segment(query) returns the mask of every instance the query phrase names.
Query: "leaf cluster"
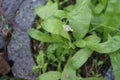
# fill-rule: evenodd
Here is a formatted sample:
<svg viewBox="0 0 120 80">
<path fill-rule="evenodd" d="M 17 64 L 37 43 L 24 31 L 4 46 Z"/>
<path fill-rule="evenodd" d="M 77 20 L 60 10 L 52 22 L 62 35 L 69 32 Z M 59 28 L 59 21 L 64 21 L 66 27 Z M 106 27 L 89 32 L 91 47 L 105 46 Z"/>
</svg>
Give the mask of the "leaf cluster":
<svg viewBox="0 0 120 80">
<path fill-rule="evenodd" d="M 120 65 L 119 61 L 120 57 L 120 29 L 119 31 L 120 23 L 120 0 L 76 0 L 76 3 L 68 6 L 61 9 L 61 4 L 64 3 L 59 0 L 53 0 L 55 1 L 48 0 L 46 5 L 44 6 L 38 6 L 36 7 L 36 11 L 37 15 L 41 18 L 42 22 L 39 25 L 39 29 L 30 29 L 28 32 L 31 37 L 44 43 L 48 43 L 48 48 L 47 46 L 46 51 L 40 50 L 38 57 L 37 55 L 37 60 L 38 66 L 33 69 L 38 71 L 36 72 L 40 72 L 39 71 L 38 69 L 42 70 L 43 74 L 38 77 L 38 80 L 59 80 L 57 79 L 66 80 L 84 80 L 84 78 L 77 76 L 77 75 L 76 71 L 84 64 L 94 51 L 100 54 L 108 54 L 110 57 L 113 68 L 113 69 L 115 76 L 115 80 L 119 80 L 120 72 L 119 73 L 120 68 L 119 65 Z M 56 70 L 57 71 L 50 71 L 46 72 L 49 65 L 55 66 Z M 85 80 L 99 80 L 97 77 L 92 77 L 90 78 L 85 78 Z M 100 80 L 106 80 L 104 78 L 100 78 Z M 66 63 L 65 66 L 62 66 L 63 63 Z"/>
</svg>

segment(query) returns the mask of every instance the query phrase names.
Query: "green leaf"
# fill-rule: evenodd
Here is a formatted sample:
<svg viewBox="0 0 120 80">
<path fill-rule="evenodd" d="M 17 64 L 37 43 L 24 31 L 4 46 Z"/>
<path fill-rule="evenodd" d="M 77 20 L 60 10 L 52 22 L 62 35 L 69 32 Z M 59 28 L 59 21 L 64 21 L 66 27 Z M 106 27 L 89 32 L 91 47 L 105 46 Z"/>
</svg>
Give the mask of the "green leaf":
<svg viewBox="0 0 120 80">
<path fill-rule="evenodd" d="M 119 63 L 120 59 L 120 53 L 118 52 L 116 52 L 112 54 L 111 53 L 110 57 L 113 69 L 114 77 L 115 75 L 115 80 L 119 80 L 120 78 L 120 61 Z"/>
<path fill-rule="evenodd" d="M 97 4 L 93 10 L 95 14 L 100 14 L 105 8 L 108 1 L 109 0 L 99 0 Z"/>
<path fill-rule="evenodd" d="M 52 44 L 48 46 L 47 51 L 50 52 L 54 52 L 57 48 L 62 47 L 62 44 Z"/>
<path fill-rule="evenodd" d="M 64 10 L 70 12 L 72 9 L 73 11 L 74 5 L 70 5 L 66 7 L 65 6 Z"/>
<path fill-rule="evenodd" d="M 91 11 L 89 7 L 90 1 L 88 0 L 79 0 L 79 3 L 76 4 L 73 10 L 71 10 L 71 12 L 69 14 L 69 18 L 68 19 L 70 23 L 70 25 L 73 30 L 73 34 L 75 38 L 76 39 L 77 39 L 81 38 L 85 36 L 89 29 L 89 26 L 91 18 Z"/>
<path fill-rule="evenodd" d="M 43 66 L 44 64 L 44 54 L 42 50 L 40 50 L 38 55 L 36 61 L 38 65 Z"/>
<path fill-rule="evenodd" d="M 44 29 L 49 32 L 53 34 L 61 35 L 62 36 L 67 39 L 70 39 L 68 33 L 64 30 L 63 25 L 63 24 L 59 19 L 52 18 L 48 19 L 41 23 L 43 24 L 41 24 L 43 28 Z"/>
<path fill-rule="evenodd" d="M 33 66 L 32 69 L 35 74 L 39 74 L 41 68 L 38 66 Z"/>
<path fill-rule="evenodd" d="M 67 42 L 67 40 L 63 38 L 59 35 L 53 34 L 51 34 L 51 36 L 36 29 L 29 29 L 28 32 L 31 37 L 37 40 L 44 42 L 49 42 L 47 43 L 52 42 L 57 42 L 64 43 L 66 40 Z"/>
<path fill-rule="evenodd" d="M 52 38 L 47 34 L 35 29 L 29 29 L 28 32 L 31 37 L 37 40 L 44 42 L 52 42 Z"/>
<path fill-rule="evenodd" d="M 120 0 L 109 0 L 107 8 L 105 15 L 104 25 L 107 26 L 108 26 L 108 27 L 104 27 L 104 36 L 107 37 L 108 37 L 108 33 L 109 35 L 112 30 L 113 32 L 113 30 L 114 29 L 114 30 L 120 25 Z M 108 28 L 111 27 L 112 27 L 112 29 Z"/>
<path fill-rule="evenodd" d="M 100 0 L 101 4 L 103 4 L 105 6 L 107 4 L 108 0 Z"/>
<path fill-rule="evenodd" d="M 69 64 L 69 66 L 65 65 L 67 66 L 65 67 L 63 73 L 62 71 L 62 75 L 61 80 L 76 80 L 77 76 L 76 78 L 76 70 L 72 69 Z"/>
<path fill-rule="evenodd" d="M 94 11 L 96 14 L 100 14 L 104 9 L 105 8 L 104 5 L 103 6 L 100 2 L 95 8 Z"/>
<path fill-rule="evenodd" d="M 85 49 L 87 48 L 83 49 L 82 49 L 77 52 L 76 53 L 73 57 L 69 59 L 63 71 L 62 75 L 61 80 L 75 80 L 77 78 L 76 75 L 76 70 L 80 68 L 87 60 L 91 55 L 92 53 L 93 52 L 89 49 Z M 67 77 L 66 76 L 66 75 L 70 77 L 69 78 Z"/>
<path fill-rule="evenodd" d="M 92 35 L 88 36 L 84 39 L 86 40 L 80 39 L 76 40 L 74 43 L 77 47 L 82 48 L 86 47 L 86 41 L 97 43 L 101 42 L 100 41 L 100 38 L 96 35 Z"/>
<path fill-rule="evenodd" d="M 90 49 L 100 53 L 110 53 L 118 50 L 119 48 L 120 50 L 120 36 L 115 36 L 109 39 L 108 40 L 108 41 L 101 43 L 97 43 L 89 41 L 86 42 L 86 47 L 90 48 Z"/>
<path fill-rule="evenodd" d="M 37 15 L 43 19 L 46 19 L 52 16 L 53 16 L 56 11 L 57 9 L 58 11 L 58 7 L 57 3 L 53 3 L 49 0 L 47 4 L 43 7 L 42 8 L 38 6 L 36 7 L 36 11 Z"/>
<path fill-rule="evenodd" d="M 103 65 L 104 61 L 99 61 L 98 63 L 97 61 L 97 66 L 99 66 Z"/>
<path fill-rule="evenodd" d="M 53 34 L 51 34 L 51 36 L 53 40 L 53 42 L 58 42 L 65 43 L 63 42 L 68 41 L 59 35 Z"/>
<path fill-rule="evenodd" d="M 57 71 L 50 71 L 48 72 L 43 74 L 39 76 L 37 80 L 59 80 L 61 76 L 61 73 Z"/>
<path fill-rule="evenodd" d="M 76 79 L 79 80 L 108 80 L 104 78 L 99 77 L 101 78 L 94 77 L 90 77 L 92 78 L 88 78 Z"/>
<path fill-rule="evenodd" d="M 54 17 L 55 16 L 61 19 L 66 18 L 67 18 L 68 15 L 66 11 L 62 10 L 58 10 L 54 13 Z"/>
<path fill-rule="evenodd" d="M 57 57 L 53 54 L 56 53 L 57 55 L 56 50 L 62 47 L 64 45 L 60 44 L 52 44 L 48 46 L 47 51 L 47 55 L 48 59 L 52 60 L 53 62 L 57 60 L 59 58 L 55 58 Z"/>
<path fill-rule="evenodd" d="M 70 59 L 70 63 L 72 64 L 70 64 L 73 69 L 76 70 L 82 66 L 87 60 L 91 55 L 93 51 L 89 49 L 85 48 L 86 49 L 81 49 L 75 53 L 75 55 Z"/>
<path fill-rule="evenodd" d="M 102 23 L 104 22 L 104 13 L 99 14 L 101 15 L 93 15 L 91 19 L 91 23 L 89 24 L 91 24 L 89 32 L 94 32 L 92 31 L 103 33 L 104 32 L 104 28 Z"/>
<path fill-rule="evenodd" d="M 99 43 L 101 40 L 97 35 L 93 34 L 94 35 L 87 36 L 85 39 L 85 41 L 91 41 L 89 42 Z"/>
<path fill-rule="evenodd" d="M 104 20 L 104 13 L 99 14 L 101 15 L 93 15 L 91 19 L 91 24 L 94 25 L 95 28 L 97 26 L 95 25 L 100 26 L 101 26 Z"/>
<path fill-rule="evenodd" d="M 77 47 L 82 48 L 84 48 L 86 46 L 86 42 L 84 40 L 80 39 L 74 42 L 74 43 Z"/>
</svg>

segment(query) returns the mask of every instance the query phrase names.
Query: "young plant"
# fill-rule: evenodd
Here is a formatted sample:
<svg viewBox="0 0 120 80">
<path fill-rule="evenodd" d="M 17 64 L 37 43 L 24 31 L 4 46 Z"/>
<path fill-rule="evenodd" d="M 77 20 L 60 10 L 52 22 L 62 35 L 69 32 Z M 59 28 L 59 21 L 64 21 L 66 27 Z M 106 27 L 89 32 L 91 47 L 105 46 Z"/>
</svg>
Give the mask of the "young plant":
<svg viewBox="0 0 120 80">
<path fill-rule="evenodd" d="M 106 80 L 103 78 L 99 78 L 95 77 L 87 78 L 78 77 L 76 73 L 77 70 L 84 64 L 94 51 L 101 54 L 108 54 L 110 57 L 115 77 L 115 80 L 119 80 L 120 71 L 119 65 L 120 53 L 119 55 L 120 45 L 120 33 L 119 29 L 120 21 L 119 22 L 120 16 L 119 17 L 120 9 L 120 0 L 114 0 L 116 1 L 110 0 L 76 0 L 76 3 L 70 5 L 66 7 L 60 6 L 61 5 L 59 0 L 55 0 L 53 3 L 52 0 L 48 0 L 46 5 L 42 7 L 38 6 L 36 7 L 36 11 L 37 15 L 41 18 L 42 21 L 40 25 L 40 30 L 36 29 L 30 29 L 28 32 L 31 37 L 44 43 L 48 43 L 45 51 L 42 50 L 37 57 L 37 61 L 38 65 L 36 68 L 42 70 L 43 74 L 41 74 L 38 78 L 38 80 L 59 80 L 57 79 L 66 80 Z M 54 67 L 54 71 L 49 71 L 48 67 L 50 66 Z M 62 10 L 59 8 L 63 8 Z"/>
</svg>

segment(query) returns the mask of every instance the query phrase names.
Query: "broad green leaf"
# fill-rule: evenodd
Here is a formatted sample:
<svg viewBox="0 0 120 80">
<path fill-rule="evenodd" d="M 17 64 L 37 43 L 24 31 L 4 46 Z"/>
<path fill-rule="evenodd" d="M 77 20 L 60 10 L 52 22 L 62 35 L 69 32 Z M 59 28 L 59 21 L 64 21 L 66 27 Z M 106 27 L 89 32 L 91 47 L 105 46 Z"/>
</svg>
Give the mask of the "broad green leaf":
<svg viewBox="0 0 120 80">
<path fill-rule="evenodd" d="M 111 31 L 113 31 L 114 28 L 114 30 L 117 28 L 118 28 L 118 27 L 120 24 L 120 0 L 109 0 L 108 4 L 105 15 L 104 25 L 108 27 L 105 27 L 104 28 L 104 36 L 107 37 L 108 35 L 108 33 L 109 35 Z M 113 29 L 111 29 L 109 27 L 112 27 Z"/>
<path fill-rule="evenodd" d="M 103 4 L 105 6 L 107 4 L 108 0 L 100 0 L 101 4 Z"/>
<path fill-rule="evenodd" d="M 104 20 L 104 13 L 99 14 L 101 15 L 94 15 L 94 13 L 91 19 L 91 24 L 94 25 L 95 28 L 97 26 L 95 25 L 100 26 L 101 26 Z"/>
<path fill-rule="evenodd" d="M 63 27 L 63 24 L 59 19 L 51 18 L 49 19 L 48 19 L 41 23 L 43 24 L 41 24 L 43 28 L 44 29 L 49 32 L 53 34 L 61 35 L 62 36 L 67 39 L 70 39 L 68 34 L 67 31 L 65 31 Z"/>
<path fill-rule="evenodd" d="M 47 34 L 35 29 L 29 29 L 28 32 L 31 37 L 37 40 L 44 42 L 52 42 L 52 38 Z"/>
<path fill-rule="evenodd" d="M 58 8 L 58 7 L 57 3 L 53 3 L 49 0 L 47 4 L 43 7 L 42 8 L 38 6 L 36 7 L 36 11 L 37 15 L 43 19 L 46 19 L 54 15 L 54 14 Z"/>
<path fill-rule="evenodd" d="M 99 14 L 101 15 L 94 15 L 94 13 L 91 19 L 91 23 L 89 24 L 91 24 L 89 32 L 93 32 L 94 31 L 102 33 L 104 32 L 103 21 L 104 23 L 104 13 Z"/>
<path fill-rule="evenodd" d="M 102 40 L 95 34 L 88 36 L 85 38 L 85 41 L 90 41 L 91 42 L 98 43 Z"/>
<path fill-rule="evenodd" d="M 103 11 L 104 7 L 100 2 L 95 8 L 94 11 L 96 14 L 99 14 Z"/>
<path fill-rule="evenodd" d="M 93 13 L 92 16 L 91 23 L 89 24 L 91 24 L 90 28 L 90 32 L 95 31 L 100 31 L 98 32 L 103 33 L 104 29 L 103 25 L 104 26 L 103 21 L 104 23 L 104 19 L 105 13 L 106 12 L 102 11 L 106 9 L 106 5 L 108 2 L 108 0 L 100 0 L 97 2 L 96 3 L 97 0 L 91 0 L 92 5 L 91 3 L 92 7 L 91 5 Z M 99 3 L 98 4 L 98 2 L 99 2 Z M 97 5 L 97 6 L 96 7 L 96 5 Z"/>
<path fill-rule="evenodd" d="M 44 42 L 57 42 L 64 43 L 65 42 L 65 38 L 64 40 L 60 35 L 52 34 L 51 35 L 51 36 L 36 29 L 29 29 L 28 32 L 31 37 L 37 40 Z M 67 41 L 67 40 L 66 39 L 66 41 Z"/>
<path fill-rule="evenodd" d="M 63 71 L 62 75 L 61 80 L 75 80 L 77 78 L 76 75 L 76 70 L 80 68 L 87 60 L 91 55 L 92 53 L 93 52 L 89 49 L 82 49 L 77 52 L 76 53 L 73 57 L 69 59 Z M 69 78 L 65 76 L 68 75 L 69 75 Z"/>
<path fill-rule="evenodd" d="M 77 3 L 73 9 L 73 10 L 70 11 L 68 20 L 69 20 L 70 25 L 73 30 L 73 34 L 75 38 L 76 39 L 77 39 L 81 38 L 85 36 L 89 29 L 89 26 L 91 18 L 91 11 L 89 7 L 90 1 L 88 0 L 77 0 L 80 2 L 78 3 Z"/>
<path fill-rule="evenodd" d="M 80 39 L 74 42 L 74 43 L 77 47 L 82 48 L 84 48 L 86 46 L 86 42 L 84 40 Z"/>
<path fill-rule="evenodd" d="M 86 49 L 81 49 L 77 52 L 75 54 L 70 60 L 70 63 L 72 64 L 70 64 L 73 69 L 76 70 L 80 68 L 87 60 L 91 55 L 93 51 L 89 49 L 85 48 Z"/>
<path fill-rule="evenodd" d="M 100 41 L 100 38 L 98 36 L 94 35 L 89 35 L 91 36 L 88 36 L 84 39 L 86 40 L 80 39 L 76 40 L 74 43 L 77 47 L 82 48 L 86 47 L 86 41 L 97 43 L 101 42 Z"/>
<path fill-rule="evenodd" d="M 119 63 L 120 59 L 120 53 L 118 52 L 116 52 L 110 55 L 111 63 L 113 68 L 113 72 L 115 77 L 115 80 L 119 80 L 120 78 L 120 61 Z"/>
<path fill-rule="evenodd" d="M 76 79 L 79 80 L 108 80 L 104 78 L 99 77 L 101 78 L 94 77 L 90 77 L 92 78 L 88 78 Z"/>
<path fill-rule="evenodd" d="M 48 72 L 43 74 L 39 76 L 37 80 L 59 80 L 61 76 L 61 73 L 57 71 L 50 71 Z"/>
<path fill-rule="evenodd" d="M 101 43 L 97 43 L 89 41 L 86 42 L 86 47 L 90 48 L 90 49 L 100 53 L 110 53 L 116 51 L 120 49 L 120 36 L 116 36 L 114 37 L 113 37 L 109 39 L 108 40 L 108 41 Z"/>
<path fill-rule="evenodd" d="M 92 6 L 96 5 L 97 1 L 98 0 L 91 0 Z M 80 0 L 78 0 L 78 1 L 79 1 Z"/>
<path fill-rule="evenodd" d="M 70 5 L 66 7 L 65 6 L 64 10 L 69 12 L 75 7 L 72 5 Z"/>
<path fill-rule="evenodd" d="M 63 73 L 62 71 L 62 75 L 61 80 L 76 80 L 77 79 L 76 74 L 76 70 L 72 69 L 73 68 L 69 66 L 71 65 L 66 65 L 66 68 L 65 66 Z"/>
<path fill-rule="evenodd" d="M 105 9 L 107 2 L 107 0 L 99 0 L 98 2 L 100 3 L 97 3 L 97 4 L 93 10 L 95 14 L 99 14 Z"/>
<path fill-rule="evenodd" d="M 58 10 L 54 13 L 54 17 L 55 16 L 61 19 L 66 18 L 67 18 L 68 15 L 66 11 L 62 10 Z"/>
<path fill-rule="evenodd" d="M 68 41 L 59 35 L 53 34 L 51 34 L 51 36 L 53 40 L 53 42 L 58 42 L 65 43 L 63 42 Z"/>
</svg>

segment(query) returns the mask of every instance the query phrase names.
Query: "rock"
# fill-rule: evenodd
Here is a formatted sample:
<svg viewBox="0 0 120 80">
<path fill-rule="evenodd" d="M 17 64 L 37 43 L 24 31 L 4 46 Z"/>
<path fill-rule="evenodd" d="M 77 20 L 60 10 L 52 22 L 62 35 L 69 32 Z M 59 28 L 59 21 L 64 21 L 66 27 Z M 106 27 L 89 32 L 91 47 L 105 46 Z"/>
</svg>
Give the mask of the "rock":
<svg viewBox="0 0 120 80">
<path fill-rule="evenodd" d="M 3 9 L 5 13 L 5 18 L 9 18 L 11 14 L 13 14 L 17 12 L 17 14 L 15 14 L 14 24 L 8 27 L 12 27 L 13 29 L 12 37 L 10 42 L 8 46 L 8 57 L 10 61 L 11 59 L 14 63 L 12 67 L 12 72 L 15 77 L 19 78 L 23 78 L 29 80 L 36 80 L 36 76 L 34 74 L 32 70 L 32 66 L 35 66 L 36 65 L 32 55 L 31 49 L 31 45 L 29 36 L 27 32 L 27 30 L 31 28 L 33 23 L 36 16 L 35 11 L 34 9 L 37 4 L 43 5 L 45 2 L 45 0 L 4 0 L 3 5 Z M 13 11 L 13 9 L 15 6 L 16 8 Z M 6 2 L 7 1 L 9 2 Z"/>
<path fill-rule="evenodd" d="M 6 18 L 11 18 L 16 15 L 17 14 L 15 14 L 18 9 L 24 0 L 3 0 L 2 5 L 3 13 Z"/>
<path fill-rule="evenodd" d="M 1 49 L 4 47 L 5 41 L 4 37 L 2 33 L 0 33 L 0 51 L 1 53 Z"/>
<path fill-rule="evenodd" d="M 112 66 L 111 66 L 106 73 L 105 76 L 107 79 L 108 80 L 116 80 L 114 78 Z"/>
</svg>

